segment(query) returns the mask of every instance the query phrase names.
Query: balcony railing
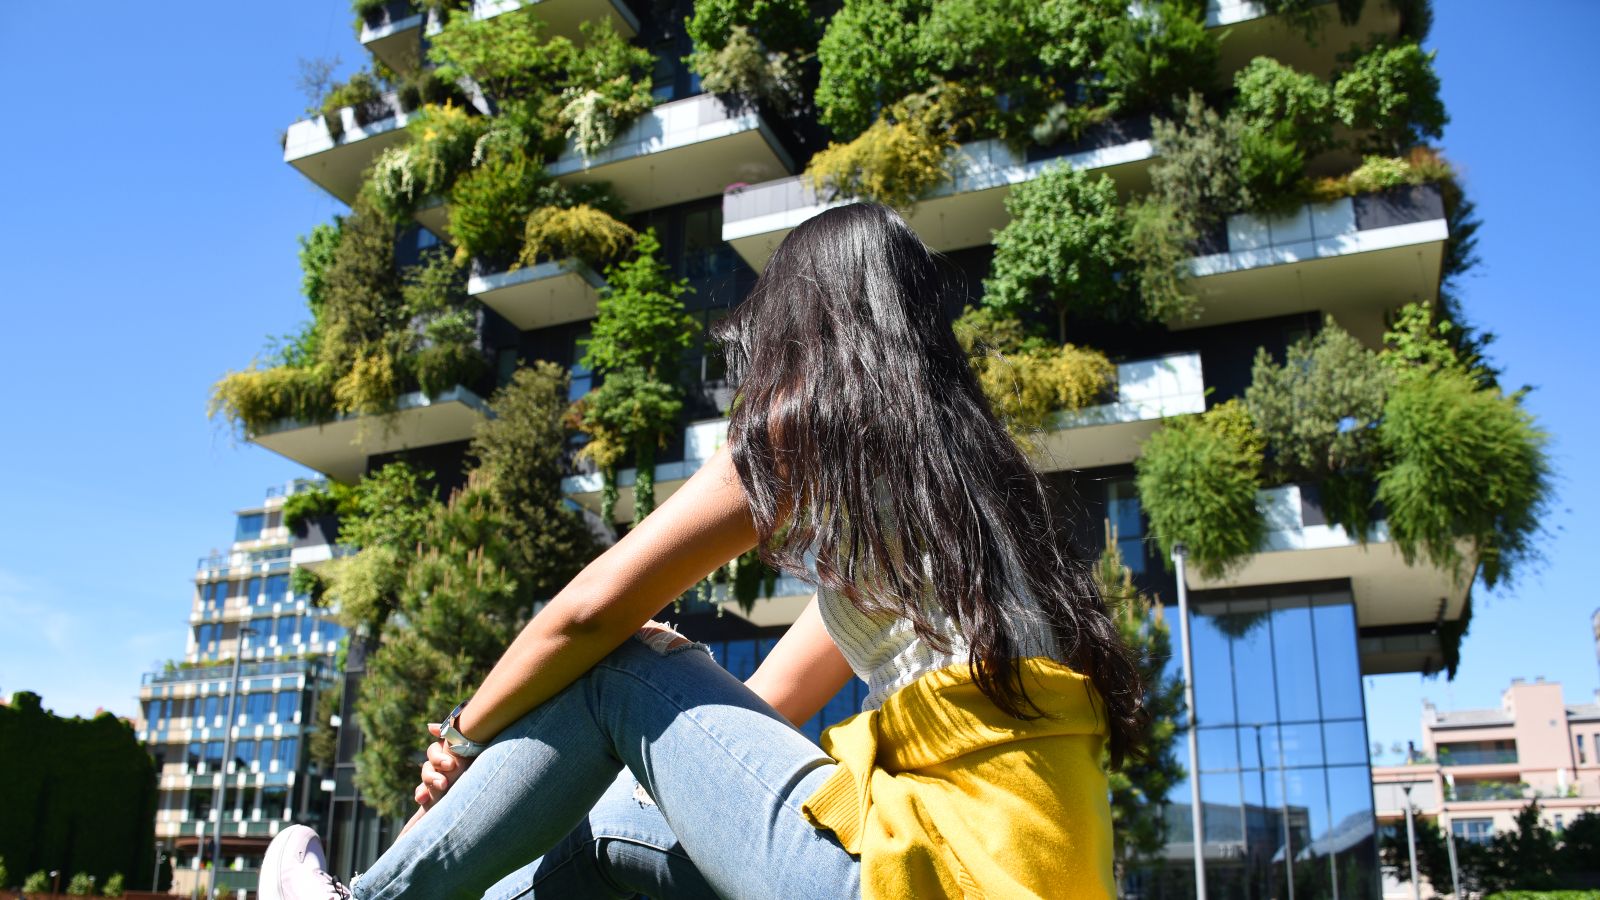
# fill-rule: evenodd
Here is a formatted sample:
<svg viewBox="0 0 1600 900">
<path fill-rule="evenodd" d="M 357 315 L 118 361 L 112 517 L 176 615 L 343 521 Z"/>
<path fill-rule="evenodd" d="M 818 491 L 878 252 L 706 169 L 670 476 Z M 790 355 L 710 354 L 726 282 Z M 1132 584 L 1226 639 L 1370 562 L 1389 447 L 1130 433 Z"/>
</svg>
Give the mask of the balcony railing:
<svg viewBox="0 0 1600 900">
<path fill-rule="evenodd" d="M 408 138 L 404 129 L 412 114 L 403 109 L 397 92 L 391 92 L 362 107 L 345 107 L 338 110 L 339 127 L 330 131 L 326 118 L 320 116 L 292 123 L 286 132 L 284 144 L 284 159 L 321 187 L 348 204 L 353 203 L 362 183 L 365 171 L 383 150 L 402 143 Z"/>
<path fill-rule="evenodd" d="M 1289 484 L 1259 491 L 1257 504 L 1264 521 L 1265 534 L 1255 553 L 1238 562 L 1219 577 L 1207 578 L 1191 565 L 1186 580 L 1191 588 L 1204 590 L 1286 586 L 1313 583 L 1347 585 L 1356 605 L 1358 625 L 1366 629 L 1436 623 L 1441 617 L 1450 622 L 1462 615 L 1468 586 L 1453 573 L 1420 560 L 1408 563 L 1390 539 L 1386 521 L 1374 522 L 1363 543 L 1327 519 L 1321 507 L 1319 492 L 1311 485 Z"/>
<path fill-rule="evenodd" d="M 468 293 L 503 316 L 520 330 L 525 331 L 593 318 L 596 314 L 600 291 L 604 288 L 605 280 L 577 258 L 545 262 L 508 271 L 480 269 L 476 262 L 467 286 Z"/>
<path fill-rule="evenodd" d="M 1358 319 L 1356 330 L 1383 330 L 1383 316 L 1406 302 L 1430 300 L 1437 295 L 1444 249 L 1449 233 L 1441 193 L 1429 184 L 1302 206 L 1286 215 L 1235 214 L 1201 241 L 1202 255 L 1190 259 L 1190 288 L 1200 301 L 1197 316 L 1172 325 L 1183 328 L 1257 319 L 1311 309 L 1338 314 L 1347 326 Z"/>
<path fill-rule="evenodd" d="M 432 397 L 417 390 L 397 398 L 394 412 L 381 416 L 345 416 L 326 423 L 309 423 L 286 420 L 250 436 L 251 441 L 341 482 L 353 482 L 363 474 L 370 456 L 397 451 L 470 440 L 478 424 L 488 413 L 487 404 L 467 387 L 457 386 Z"/>
<path fill-rule="evenodd" d="M 176 669 L 170 672 L 152 672 L 143 674 L 142 683 L 146 685 L 181 683 L 210 680 L 229 679 L 232 675 L 232 664 L 231 660 L 216 665 Z M 240 679 L 256 677 L 306 673 L 314 677 L 320 674 L 322 663 L 319 659 L 298 659 L 261 663 L 240 663 Z"/>
<path fill-rule="evenodd" d="M 1189 352 L 1117 364 L 1114 401 L 1080 410 L 1057 414 L 1051 431 L 1043 438 L 1038 466 L 1045 470 L 1069 468 L 1081 469 L 1128 463 L 1137 457 L 1140 444 L 1153 432 L 1163 417 L 1204 412 L 1205 408 L 1205 386 L 1199 353 Z"/>
<path fill-rule="evenodd" d="M 1456 766 L 1493 765 L 1515 764 L 1519 761 L 1516 749 L 1488 748 L 1472 748 L 1454 749 L 1440 746 L 1438 750 L 1438 764 L 1445 767 Z"/>
<path fill-rule="evenodd" d="M 548 174 L 570 183 L 609 182 L 614 193 L 632 213 L 724 193 L 732 180 L 761 181 L 777 178 L 794 171 L 794 161 L 774 131 L 757 111 L 734 111 L 714 95 L 701 94 L 658 105 L 631 123 L 614 141 L 591 156 L 585 156 L 569 143 L 567 150 L 547 167 Z"/>
<path fill-rule="evenodd" d="M 1052 166 L 1102 170 L 1132 186 L 1154 154 L 1148 119 L 1141 122 L 1109 123 L 1088 131 L 1079 141 L 1019 152 L 999 140 L 981 140 L 959 146 L 952 159 L 953 178 L 932 191 L 910 213 L 908 221 L 930 247 L 943 252 L 988 244 L 994 231 L 1007 222 L 1004 199 L 1014 185 L 1031 180 Z M 820 197 L 803 175 L 734 189 L 725 194 L 723 236 L 753 268 L 762 269 L 779 242 L 799 224 L 830 207 L 847 203 L 849 198 Z"/>
</svg>

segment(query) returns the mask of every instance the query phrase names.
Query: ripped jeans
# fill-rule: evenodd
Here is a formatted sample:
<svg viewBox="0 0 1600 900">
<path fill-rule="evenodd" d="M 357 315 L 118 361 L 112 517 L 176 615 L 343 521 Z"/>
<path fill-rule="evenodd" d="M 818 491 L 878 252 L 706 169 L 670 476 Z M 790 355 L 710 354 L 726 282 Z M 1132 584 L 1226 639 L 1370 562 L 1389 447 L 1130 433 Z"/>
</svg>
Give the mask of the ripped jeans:
<svg viewBox="0 0 1600 900">
<path fill-rule="evenodd" d="M 834 761 L 713 660 L 705 646 L 658 634 L 631 638 L 573 684 L 502 731 L 442 799 L 351 886 L 357 900 L 410 896 L 429 898 L 542 898 L 633 897 L 835 898 L 859 896 L 859 864 L 829 832 L 815 830 L 801 815 L 800 806 L 834 769 Z"/>
</svg>

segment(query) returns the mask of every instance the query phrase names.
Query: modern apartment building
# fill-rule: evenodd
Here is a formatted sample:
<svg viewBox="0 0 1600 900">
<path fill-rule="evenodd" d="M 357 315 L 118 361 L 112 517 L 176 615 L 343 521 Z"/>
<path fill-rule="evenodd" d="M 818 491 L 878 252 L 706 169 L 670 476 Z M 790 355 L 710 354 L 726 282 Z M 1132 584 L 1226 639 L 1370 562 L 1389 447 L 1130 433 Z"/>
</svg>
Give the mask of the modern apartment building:
<svg viewBox="0 0 1600 900">
<path fill-rule="evenodd" d="M 1266 533 L 1253 554 L 1215 578 L 1188 571 L 1208 880 L 1215 896 L 1375 897 L 1380 893 L 1373 786 L 1361 676 L 1444 669 L 1449 628 L 1469 615 L 1469 585 L 1442 568 L 1406 560 L 1379 520 L 1362 541 L 1329 520 L 1318 484 L 1289 482 L 1259 492 Z M 1178 582 L 1153 540 L 1133 474 L 1144 443 L 1170 417 L 1196 414 L 1244 394 L 1258 348 L 1281 360 L 1290 344 L 1320 330 L 1327 317 L 1374 350 L 1400 306 L 1437 300 L 1452 235 L 1446 197 L 1435 185 L 1417 184 L 1226 218 L 1201 235 L 1187 264 L 1189 289 L 1205 300 L 1196 315 L 1179 321 L 1111 326 L 1083 323 L 1073 338 L 1110 356 L 1115 382 L 1099 404 L 1059 415 L 1043 441 L 1038 463 L 1078 510 L 1085 552 L 1098 551 L 1108 518 L 1141 585 L 1173 604 Z M 541 16 L 551 34 L 580 35 L 579 22 L 604 20 L 658 57 L 651 84 L 657 104 L 594 154 L 570 147 L 544 164 L 558 184 L 608 183 L 633 227 L 656 229 L 673 272 L 695 288 L 683 300 L 708 326 L 744 295 L 785 234 L 842 199 L 820 195 L 801 172 L 827 136 L 816 121 L 707 94 L 682 59 L 693 48 L 682 24 L 694 3 L 569 0 L 480 2 L 453 13 L 484 20 L 507 14 Z M 278 423 L 251 432 L 251 441 L 347 483 L 395 458 L 424 464 L 448 487 L 461 483 L 467 443 L 492 394 L 520 361 L 550 360 L 570 369 L 574 400 L 595 384 L 579 359 L 605 278 L 582 261 L 558 260 L 515 268 L 475 260 L 466 291 L 478 301 L 479 343 L 489 375 L 443 392 L 403 394 L 380 428 L 356 416 Z M 1147 192 L 1158 151 L 1147 116 L 1086 128 L 1079 137 L 1026 148 L 995 139 L 968 141 L 955 150 L 954 177 L 925 194 L 907 216 L 913 228 L 967 278 L 969 301 L 977 301 L 1012 190 L 1061 165 L 1110 176 L 1124 196 Z M 1402 4 L 1373 1 L 1351 22 L 1325 3 L 1316 40 L 1275 3 L 1211 0 L 1204 25 L 1224 39 L 1216 66 L 1223 81 L 1262 54 L 1328 79 L 1348 46 L 1402 38 L 1414 24 Z M 286 133 L 284 160 L 341 201 L 354 202 L 369 168 L 385 149 L 405 144 L 410 113 L 397 97 L 383 97 L 376 110 L 343 108 L 333 129 L 324 117 L 295 122 Z M 810 598 L 805 584 L 784 578 L 748 611 L 731 604 L 686 602 L 674 617 L 736 674 L 748 674 Z M 696 356 L 680 434 L 659 453 L 654 472 L 657 499 L 670 495 L 723 443 L 729 391 L 713 351 Z M 394 827 L 362 805 L 352 777 L 360 736 L 347 726 L 341 734 L 330 839 L 335 870 L 348 877 L 382 850 Z M 360 41 L 376 58 L 401 75 L 423 68 L 428 41 L 440 28 L 436 5 L 395 1 L 367 15 Z M 1144 897 L 1192 896 L 1189 784 L 1170 794 L 1166 865 L 1133 876 Z M 450 238 L 443 202 L 423 201 L 400 238 L 400 261 Z M 562 485 L 570 501 L 598 515 L 603 485 L 600 474 L 575 469 Z M 813 732 L 859 708 L 861 690 L 855 686 L 807 728 Z M 364 651 L 351 648 L 342 721 L 349 723 Z M 634 469 L 621 470 L 615 516 L 631 521 Z M 1360 160 L 1336 154 L 1320 164 L 1334 172 Z"/>
<path fill-rule="evenodd" d="M 1488 842 L 1498 832 L 1512 830 L 1516 814 L 1536 799 L 1546 826 L 1558 831 L 1582 813 L 1600 811 L 1600 758 L 1596 750 L 1600 735 L 1600 694 L 1590 703 L 1566 704 L 1560 683 L 1515 679 L 1503 693 L 1500 708 L 1441 711 L 1426 702 L 1422 710 L 1422 750 L 1406 765 L 1375 767 L 1373 771 L 1377 815 L 1381 823 L 1403 825 L 1407 787 L 1415 813 L 1435 820 L 1458 841 Z"/>
<path fill-rule="evenodd" d="M 291 589 L 293 569 L 328 559 L 333 549 L 320 533 L 293 534 L 281 521 L 285 497 L 317 483 L 301 480 L 269 489 L 262 503 L 237 511 L 230 550 L 199 558 L 187 622 L 187 640 L 183 658 L 144 676 L 139 694 L 144 722 L 139 735 L 156 759 L 160 775 L 155 836 L 173 864 L 173 891 L 183 896 L 210 889 L 215 835 L 222 831 L 220 888 L 254 892 L 261 854 L 277 831 L 295 822 L 320 822 L 329 804 L 307 751 L 317 692 L 330 682 L 343 630 L 328 613 Z"/>
</svg>

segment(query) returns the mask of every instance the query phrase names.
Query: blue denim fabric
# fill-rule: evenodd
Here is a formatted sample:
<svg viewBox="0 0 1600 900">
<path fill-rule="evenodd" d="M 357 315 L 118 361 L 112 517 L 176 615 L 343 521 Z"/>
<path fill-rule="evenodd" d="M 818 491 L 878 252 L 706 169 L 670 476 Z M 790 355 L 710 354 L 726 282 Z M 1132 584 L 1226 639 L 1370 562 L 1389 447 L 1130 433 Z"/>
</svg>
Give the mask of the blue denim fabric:
<svg viewBox="0 0 1600 900">
<path fill-rule="evenodd" d="M 631 638 L 587 674 L 499 734 L 443 799 L 351 886 L 358 900 L 398 897 L 650 897 L 823 898 L 859 896 L 859 864 L 829 832 L 815 830 L 801 815 L 800 806 L 834 769 L 834 761 L 710 658 L 703 644 L 688 644 L 662 652 Z"/>
</svg>

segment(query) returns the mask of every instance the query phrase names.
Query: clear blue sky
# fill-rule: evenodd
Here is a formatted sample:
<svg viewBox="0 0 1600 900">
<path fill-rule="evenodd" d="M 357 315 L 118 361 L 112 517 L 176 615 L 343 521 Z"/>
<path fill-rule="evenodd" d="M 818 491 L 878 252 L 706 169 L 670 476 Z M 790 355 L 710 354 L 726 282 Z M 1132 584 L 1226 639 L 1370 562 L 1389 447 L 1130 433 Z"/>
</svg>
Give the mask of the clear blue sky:
<svg viewBox="0 0 1600 900">
<path fill-rule="evenodd" d="M 87 715 L 100 706 L 131 715 L 141 672 L 182 653 L 194 560 L 232 537 L 231 510 L 260 500 L 264 488 L 305 472 L 264 450 L 236 443 L 204 417 L 209 384 L 224 371 L 245 365 L 271 335 L 290 333 L 303 316 L 295 238 L 339 210 L 337 204 L 282 162 L 277 135 L 307 104 L 296 88 L 298 58 L 339 55 L 348 71 L 361 59 L 344 0 L 289 0 L 265 10 L 244 4 L 93 5 L 65 15 L 48 4 L 17 4 L 0 19 L 0 83 L 12 85 L 0 149 L 9 213 L 0 217 L 0 241 L 10 261 L 0 287 L 0 473 L 0 693 L 35 690 L 59 713 Z M 1597 314 L 1592 264 L 1600 199 L 1590 155 L 1600 143 L 1595 117 L 1583 115 L 1600 83 L 1591 57 L 1600 8 L 1584 0 L 1551 3 L 1536 16 L 1480 0 L 1445 0 L 1433 36 L 1452 122 L 1444 141 L 1482 215 L 1482 268 L 1467 284 L 1468 311 L 1476 322 L 1502 335 L 1494 350 L 1509 383 L 1536 385 L 1529 404 L 1552 435 L 1561 480 L 1543 569 L 1509 590 L 1478 593 L 1478 610 L 1456 683 L 1397 675 L 1367 680 L 1372 737 L 1386 743 L 1416 738 L 1422 697 L 1446 707 L 1493 706 L 1510 676 L 1564 681 L 1569 702 L 1585 701 L 1597 687 L 1597 663 L 1587 618 L 1600 601 L 1589 574 L 1600 560 L 1600 479 L 1595 399 Z"/>
</svg>

